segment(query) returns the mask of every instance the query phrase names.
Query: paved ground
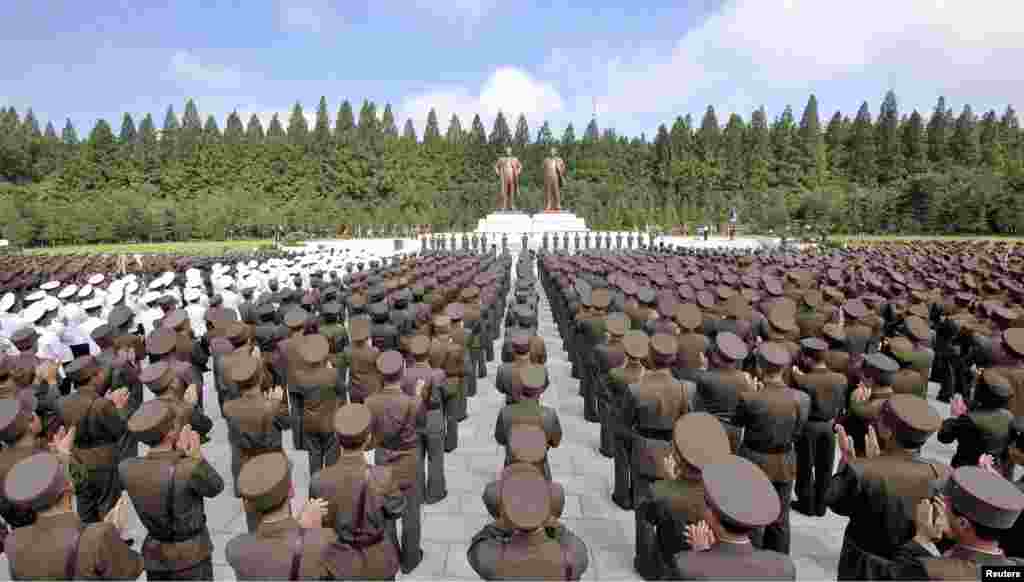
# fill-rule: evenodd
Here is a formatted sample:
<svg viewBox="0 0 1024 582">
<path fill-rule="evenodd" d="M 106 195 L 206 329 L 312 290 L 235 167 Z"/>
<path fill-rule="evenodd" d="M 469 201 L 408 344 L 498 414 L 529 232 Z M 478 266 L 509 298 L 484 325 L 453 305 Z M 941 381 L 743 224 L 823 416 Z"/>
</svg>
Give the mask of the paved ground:
<svg viewBox="0 0 1024 582">
<path fill-rule="evenodd" d="M 618 508 L 610 501 L 612 462 L 598 454 L 598 424 L 584 422 L 577 381 L 571 378 L 570 367 L 545 297 L 541 297 L 540 334 L 546 339 L 552 383 L 542 402 L 557 408 L 565 436 L 560 447 L 548 453 L 554 478 L 567 489 L 564 523 L 586 542 L 590 551 L 590 564 L 583 580 L 620 580 L 639 579 L 632 569 L 634 539 L 633 514 Z M 399 580 L 478 579 L 466 560 L 468 541 L 489 519 L 480 497 L 486 483 L 493 480 L 502 467 L 503 453 L 492 438 L 496 417 L 504 402 L 492 385 L 498 363 L 488 364 L 489 378 L 479 381 L 478 395 L 469 401 L 469 418 L 459 426 L 460 446 L 456 452 L 445 457 L 449 497 L 440 503 L 424 507 L 423 532 L 425 559 L 417 570 Z M 208 386 L 206 393 L 207 413 L 214 416 L 215 426 L 211 443 L 204 447 L 204 455 L 226 479 L 225 493 L 206 504 L 208 523 L 215 542 L 215 576 L 217 580 L 234 579 L 234 573 L 225 561 L 224 548 L 228 540 L 246 530 L 240 501 L 232 496 L 226 430 L 217 410 L 215 395 Z M 800 580 L 834 579 L 846 519 L 830 513 L 823 518 L 810 518 L 792 512 L 792 553 Z M 309 480 L 307 454 L 292 452 L 290 434 L 284 440 L 293 460 L 297 507 L 304 503 Z M 931 440 L 925 450 L 930 457 L 948 462 L 953 449 Z M 130 535 L 140 544 L 146 531 L 132 514 Z M 949 407 L 932 401 L 945 417 Z M 6 559 L 0 556 L 0 572 L 7 572 Z M 500 340 L 495 351 L 500 355 Z"/>
</svg>

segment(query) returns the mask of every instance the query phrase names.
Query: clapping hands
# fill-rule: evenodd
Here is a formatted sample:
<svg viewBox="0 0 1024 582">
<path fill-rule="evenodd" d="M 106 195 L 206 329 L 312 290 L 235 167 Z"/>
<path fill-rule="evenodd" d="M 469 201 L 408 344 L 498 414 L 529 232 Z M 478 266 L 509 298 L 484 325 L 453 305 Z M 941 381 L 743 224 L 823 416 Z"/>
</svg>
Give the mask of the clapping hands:
<svg viewBox="0 0 1024 582">
<path fill-rule="evenodd" d="M 177 448 L 193 459 L 201 459 L 201 442 L 199 434 L 193 430 L 190 425 L 185 425 L 180 432 L 177 445 Z"/>
<path fill-rule="evenodd" d="M 110 401 L 114 403 L 115 407 L 122 410 L 127 404 L 129 399 L 129 392 L 127 388 L 120 388 L 108 393 L 106 396 Z"/>
<path fill-rule="evenodd" d="M 984 454 L 979 457 L 978 463 L 978 467 L 982 468 L 998 476 L 1003 477 L 997 468 L 995 460 L 993 456 L 989 454 Z"/>
<path fill-rule="evenodd" d="M 189 385 L 184 394 L 184 400 L 191 405 L 195 405 L 198 401 L 198 390 L 197 385 L 193 384 Z"/>
<path fill-rule="evenodd" d="M 945 501 L 939 496 L 923 499 L 917 504 L 915 514 L 916 536 L 929 541 L 935 541 L 940 540 L 949 528 L 949 522 L 947 514 Z"/>
<path fill-rule="evenodd" d="M 327 513 L 328 503 L 325 499 L 312 498 L 307 501 L 300 514 L 299 521 L 301 525 L 304 529 L 312 529 L 322 527 L 323 520 Z"/>
<path fill-rule="evenodd" d="M 967 413 L 968 409 L 966 402 L 961 394 L 956 394 L 953 399 L 950 406 L 950 413 L 952 417 L 958 417 Z"/>
<path fill-rule="evenodd" d="M 845 427 L 840 424 L 836 424 L 834 430 L 836 434 L 842 460 L 845 464 L 857 458 L 857 454 L 853 437 L 847 434 Z M 873 458 L 881 455 L 881 449 L 878 440 L 877 433 L 874 426 L 870 426 L 865 437 L 865 458 Z"/>
<path fill-rule="evenodd" d="M 854 391 L 852 396 L 854 401 L 861 402 L 865 402 L 870 399 L 872 393 L 872 389 L 866 385 L 862 381 Z"/>
<path fill-rule="evenodd" d="M 687 541 L 693 551 L 708 551 L 716 542 L 715 536 L 706 520 L 695 524 L 687 525 L 685 535 Z"/>
<path fill-rule="evenodd" d="M 123 492 L 113 508 L 104 516 L 104 522 L 113 525 L 119 532 L 123 532 L 127 525 L 127 515 L 126 506 L 129 499 L 127 493 Z"/>
<path fill-rule="evenodd" d="M 66 427 L 62 427 L 54 434 L 49 443 L 49 447 L 52 453 L 65 458 L 70 456 L 76 433 L 76 427 L 72 426 L 69 431 Z"/>
</svg>

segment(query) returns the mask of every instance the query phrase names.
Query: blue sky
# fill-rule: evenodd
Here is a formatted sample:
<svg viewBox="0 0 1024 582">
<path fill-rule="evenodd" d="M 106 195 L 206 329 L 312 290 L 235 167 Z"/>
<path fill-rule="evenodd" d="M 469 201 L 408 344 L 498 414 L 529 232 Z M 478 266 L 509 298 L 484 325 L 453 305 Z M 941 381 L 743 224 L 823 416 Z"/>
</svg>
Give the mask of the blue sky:
<svg viewBox="0 0 1024 582">
<path fill-rule="evenodd" d="M 957 112 L 967 102 L 977 110 L 1024 108 L 1024 34 L 1024 2 L 1017 0 L 792 0 L 620 1 L 376 0 L 268 0 L 141 2 L 10 0 L 0 27 L 0 104 L 34 108 L 38 117 L 60 128 L 69 116 L 83 137 L 100 116 L 119 128 L 122 113 L 153 113 L 158 125 L 168 104 L 180 114 L 186 97 L 196 98 L 202 115 L 215 114 L 221 127 L 231 109 L 267 119 L 301 101 L 310 117 L 321 95 L 326 96 L 332 118 L 345 97 L 357 108 L 364 98 L 393 105 L 400 125 L 411 117 L 421 133 L 428 109 L 436 106 L 444 128 L 454 112 L 467 128 L 474 113 L 480 113 L 489 131 L 496 111 L 526 115 L 533 133 L 548 119 L 558 135 L 569 121 L 581 132 L 596 108 L 600 125 L 628 135 L 652 134 L 658 124 L 691 112 L 697 119 L 713 104 L 723 125 L 732 111 L 748 116 L 760 104 L 774 117 L 789 103 L 799 116 L 810 92 L 818 96 L 823 124 L 836 109 L 852 116 L 865 99 L 875 115 L 886 89 L 895 89 L 902 110 L 930 111 L 940 93 Z"/>
</svg>

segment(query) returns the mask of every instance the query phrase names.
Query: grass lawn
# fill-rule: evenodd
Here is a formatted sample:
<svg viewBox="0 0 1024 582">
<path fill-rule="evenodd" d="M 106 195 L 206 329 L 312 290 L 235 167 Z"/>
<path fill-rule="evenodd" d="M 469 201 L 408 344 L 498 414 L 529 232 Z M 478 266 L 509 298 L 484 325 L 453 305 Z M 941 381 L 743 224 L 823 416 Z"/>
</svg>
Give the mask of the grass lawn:
<svg viewBox="0 0 1024 582">
<path fill-rule="evenodd" d="M 830 235 L 829 240 L 844 242 L 885 242 L 908 241 L 979 241 L 1017 243 L 1024 242 L 1024 237 L 1012 237 L 976 235 Z"/>
<path fill-rule="evenodd" d="M 220 255 L 228 251 L 250 251 L 263 245 L 272 244 L 270 239 L 261 240 L 201 241 L 153 243 L 77 245 L 25 249 L 26 254 L 47 255 L 78 254 L 85 253 L 95 254 L 99 253 L 118 254 L 145 253 L 164 253 L 194 255 Z"/>
</svg>

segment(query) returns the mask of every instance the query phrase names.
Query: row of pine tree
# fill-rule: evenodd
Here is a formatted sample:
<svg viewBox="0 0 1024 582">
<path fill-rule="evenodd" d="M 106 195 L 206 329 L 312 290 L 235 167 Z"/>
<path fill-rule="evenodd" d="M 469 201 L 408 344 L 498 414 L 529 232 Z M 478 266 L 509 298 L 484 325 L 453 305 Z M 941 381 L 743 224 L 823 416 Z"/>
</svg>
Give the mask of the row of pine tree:
<svg viewBox="0 0 1024 582">
<path fill-rule="evenodd" d="M 357 115 L 348 100 L 342 102 L 332 120 L 326 98 L 321 98 L 311 127 L 299 102 L 285 123 L 275 114 L 265 129 L 259 117 L 228 114 L 222 129 L 214 116 L 202 116 L 195 101 L 187 101 L 181 117 L 169 106 L 159 128 L 151 114 L 138 121 L 125 113 L 118 131 L 101 118 L 83 140 L 69 118 L 59 136 L 52 122 L 43 128 L 30 108 L 21 115 L 12 107 L 0 110 L 0 213 L 11 239 L 27 245 L 267 236 L 281 231 L 328 235 L 346 226 L 396 234 L 426 223 L 437 229 L 467 229 L 493 208 L 498 187 L 492 164 L 507 146 L 525 163 L 519 206 L 529 212 L 543 207 L 541 161 L 554 145 L 570 167 L 562 202 L 597 228 L 640 228 L 721 221 L 735 207 L 748 230 L 775 231 L 799 226 L 845 233 L 926 232 L 936 233 L 1013 234 L 1024 224 L 1024 136 L 1013 108 L 978 115 L 966 104 L 957 115 L 941 96 L 932 112 L 901 113 L 895 93 L 889 91 L 874 118 L 866 101 L 852 117 L 837 110 L 823 127 L 815 97 L 811 94 L 798 121 L 789 106 L 771 120 L 762 106 L 748 118 L 733 112 L 723 125 L 711 106 L 697 124 L 689 114 L 659 127 L 652 141 L 643 135 L 629 139 L 590 120 L 579 139 L 572 124 L 558 137 L 546 121 L 533 133 L 525 116 L 512 121 L 499 112 L 489 132 L 477 114 L 467 126 L 453 114 L 443 132 L 436 111 L 430 110 L 422 137 L 409 119 L 400 133 L 391 108 L 364 101 Z"/>
</svg>

